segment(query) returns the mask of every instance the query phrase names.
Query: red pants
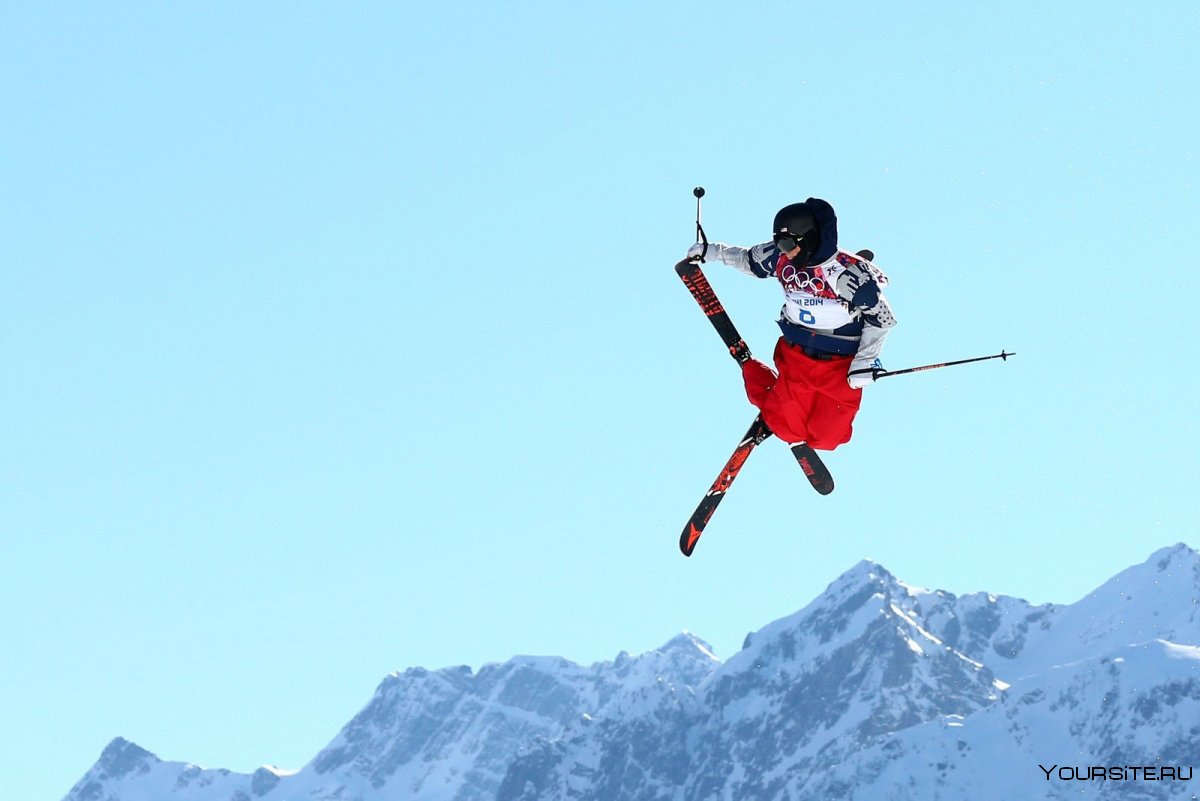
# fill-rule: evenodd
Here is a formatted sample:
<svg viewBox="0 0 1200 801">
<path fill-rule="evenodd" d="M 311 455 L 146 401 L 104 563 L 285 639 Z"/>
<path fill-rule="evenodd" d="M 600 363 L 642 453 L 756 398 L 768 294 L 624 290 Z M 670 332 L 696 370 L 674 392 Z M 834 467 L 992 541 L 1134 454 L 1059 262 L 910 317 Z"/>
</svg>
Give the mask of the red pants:
<svg viewBox="0 0 1200 801">
<path fill-rule="evenodd" d="M 862 391 L 850 388 L 847 377 L 852 357 L 846 356 L 825 360 L 813 359 L 781 337 L 773 354 L 779 375 L 763 362 L 751 359 L 742 365 L 747 394 L 751 403 L 760 409 L 764 420 L 777 437 L 788 443 L 806 442 L 815 449 L 832 450 L 851 439 L 853 421 L 861 403 Z"/>
</svg>

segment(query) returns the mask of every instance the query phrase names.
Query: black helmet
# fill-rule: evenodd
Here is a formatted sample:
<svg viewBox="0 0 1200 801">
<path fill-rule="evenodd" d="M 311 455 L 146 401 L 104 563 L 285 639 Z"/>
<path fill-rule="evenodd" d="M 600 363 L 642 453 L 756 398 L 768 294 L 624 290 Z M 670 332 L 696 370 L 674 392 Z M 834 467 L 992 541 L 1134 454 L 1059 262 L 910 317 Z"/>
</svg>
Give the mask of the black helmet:
<svg viewBox="0 0 1200 801">
<path fill-rule="evenodd" d="M 806 203 L 793 203 L 779 210 L 775 216 L 773 226 L 773 240 L 780 251 L 789 251 L 798 246 L 802 251 L 794 261 L 801 265 L 806 264 L 819 247 L 821 239 L 817 221 L 812 208 Z"/>
</svg>

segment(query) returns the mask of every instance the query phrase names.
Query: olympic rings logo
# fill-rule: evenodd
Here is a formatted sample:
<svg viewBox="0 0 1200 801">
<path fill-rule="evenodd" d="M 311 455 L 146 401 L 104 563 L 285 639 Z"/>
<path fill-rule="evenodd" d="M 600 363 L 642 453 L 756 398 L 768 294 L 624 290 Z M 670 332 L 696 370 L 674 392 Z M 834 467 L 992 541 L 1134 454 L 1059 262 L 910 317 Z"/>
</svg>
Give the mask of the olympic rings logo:
<svg viewBox="0 0 1200 801">
<path fill-rule="evenodd" d="M 825 280 L 821 277 L 804 270 L 800 270 L 790 263 L 784 266 L 779 276 L 780 280 L 788 291 L 806 291 L 815 295 L 825 295 L 828 291 L 828 286 Z"/>
</svg>

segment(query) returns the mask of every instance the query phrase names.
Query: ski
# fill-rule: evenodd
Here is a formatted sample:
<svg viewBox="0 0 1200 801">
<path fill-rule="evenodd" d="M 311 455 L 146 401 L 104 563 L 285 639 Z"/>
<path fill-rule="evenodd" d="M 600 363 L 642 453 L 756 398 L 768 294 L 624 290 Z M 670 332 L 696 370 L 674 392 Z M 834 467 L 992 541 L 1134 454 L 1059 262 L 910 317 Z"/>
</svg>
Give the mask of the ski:
<svg viewBox="0 0 1200 801">
<path fill-rule="evenodd" d="M 718 333 L 734 359 L 740 364 L 752 359 L 750 349 L 734 325 L 701 269 L 698 262 L 686 259 L 677 263 L 675 270 L 689 291 Z"/>
<path fill-rule="evenodd" d="M 690 519 L 680 538 L 680 548 L 685 556 L 690 556 L 704 528 L 733 482 L 745 461 L 754 448 L 773 435 L 759 414 L 756 418 Z M 741 364 L 752 358 L 751 351 L 724 308 L 697 262 L 689 259 L 677 263 L 675 270 L 721 338 L 734 360 Z M 804 442 L 789 446 L 806 478 L 818 493 L 826 495 L 833 491 L 834 483 L 831 474 L 815 451 Z"/>
<path fill-rule="evenodd" d="M 823 495 L 829 495 L 834 489 L 834 480 L 829 470 L 813 448 L 806 443 L 797 443 L 789 446 L 803 473 L 817 492 Z"/>
<path fill-rule="evenodd" d="M 705 527 L 741 469 L 753 449 L 770 436 L 771 432 L 759 415 L 754 420 L 743 439 L 739 442 L 730 458 L 692 515 L 681 535 L 679 545 L 681 551 L 686 557 L 691 555 Z"/>
</svg>

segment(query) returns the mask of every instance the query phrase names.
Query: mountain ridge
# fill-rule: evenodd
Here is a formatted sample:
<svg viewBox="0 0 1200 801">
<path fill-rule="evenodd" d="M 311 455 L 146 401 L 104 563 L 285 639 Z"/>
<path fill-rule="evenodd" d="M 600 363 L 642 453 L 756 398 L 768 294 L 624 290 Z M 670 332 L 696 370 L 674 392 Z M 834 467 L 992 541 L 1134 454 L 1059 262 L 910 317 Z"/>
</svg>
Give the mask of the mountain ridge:
<svg viewBox="0 0 1200 801">
<path fill-rule="evenodd" d="M 387 675 L 368 702 L 323 750 L 296 772 L 265 766 L 248 775 L 166 761 L 122 737 L 114 739 L 64 801 L 251 801 L 258 799 L 481 801 L 539 801 L 543 799 L 666 799 L 887 797 L 916 782 L 924 797 L 1065 797 L 1071 788 L 1036 773 L 1037 762 L 1082 753 L 1099 760 L 1132 759 L 1200 763 L 1200 675 L 1200 553 L 1179 542 L 1122 571 L 1073 604 L 1040 604 L 986 592 L 957 595 L 907 584 L 866 558 L 841 574 L 807 606 L 747 634 L 742 650 L 721 662 L 699 636 L 683 631 L 652 651 L 584 666 L 555 656 L 520 656 L 479 667 L 411 668 Z M 1185 784 L 1138 785 L 1150 797 L 1173 797 Z"/>
</svg>

